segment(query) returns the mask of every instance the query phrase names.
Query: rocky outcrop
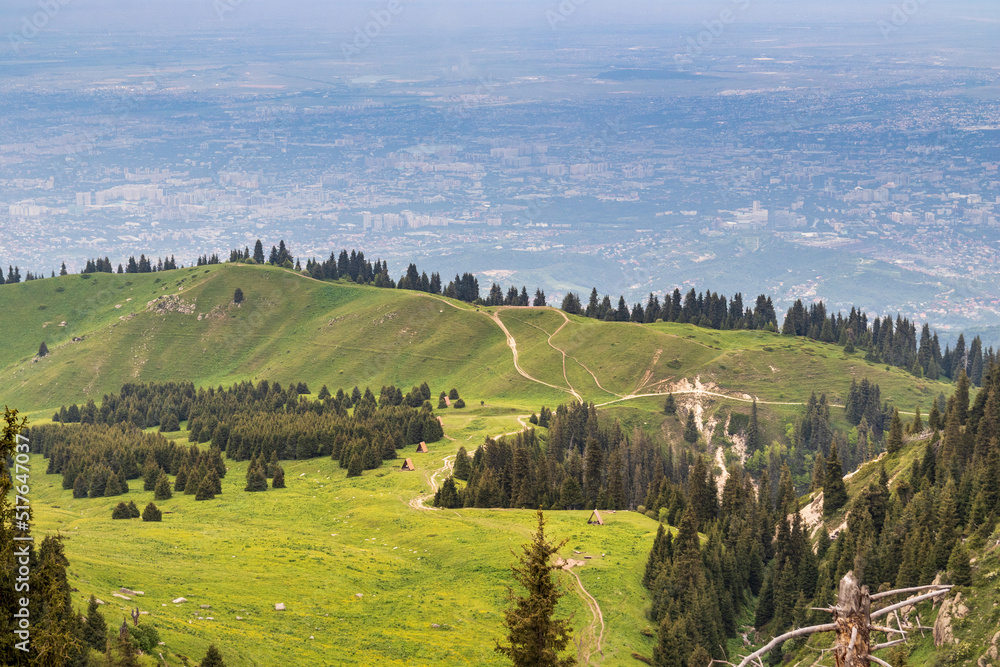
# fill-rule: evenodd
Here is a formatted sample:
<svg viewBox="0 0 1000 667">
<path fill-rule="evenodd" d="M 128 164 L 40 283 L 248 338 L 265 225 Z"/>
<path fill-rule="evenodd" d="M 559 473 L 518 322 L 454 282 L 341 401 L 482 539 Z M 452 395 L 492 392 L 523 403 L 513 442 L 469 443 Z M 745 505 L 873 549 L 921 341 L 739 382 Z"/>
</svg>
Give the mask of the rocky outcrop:
<svg viewBox="0 0 1000 667">
<path fill-rule="evenodd" d="M 983 655 L 978 660 L 977 667 L 994 667 L 1000 664 L 1000 631 L 993 636 L 989 647 Z"/>
<path fill-rule="evenodd" d="M 959 640 L 955 637 L 952 625 L 954 620 L 965 618 L 969 610 L 963 602 L 961 593 L 957 593 L 953 599 L 947 599 L 942 605 L 933 628 L 934 643 L 937 648 L 947 644 L 957 644 Z"/>
</svg>

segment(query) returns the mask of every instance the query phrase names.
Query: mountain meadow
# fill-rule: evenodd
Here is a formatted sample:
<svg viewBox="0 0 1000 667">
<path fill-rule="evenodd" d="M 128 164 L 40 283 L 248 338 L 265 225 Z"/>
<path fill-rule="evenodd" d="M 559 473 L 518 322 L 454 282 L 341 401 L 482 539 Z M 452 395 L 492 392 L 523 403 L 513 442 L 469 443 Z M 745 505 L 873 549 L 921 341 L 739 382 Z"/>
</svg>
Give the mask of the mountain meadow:
<svg viewBox="0 0 1000 667">
<path fill-rule="evenodd" d="M 874 592 L 940 583 L 954 586 L 945 597 L 904 608 L 897 623 L 909 640 L 879 654 L 895 667 L 907 665 L 999 665 L 1000 372 L 990 363 L 970 384 L 965 369 L 938 380 L 881 360 L 862 347 L 763 329 L 722 328 L 672 321 L 608 321 L 552 307 L 486 305 L 431 292 L 317 278 L 315 272 L 231 262 L 152 272 L 72 274 L 0 287 L 0 401 L 29 419 L 31 534 L 61 536 L 72 609 L 85 616 L 93 595 L 111 638 L 121 625 L 155 628 L 157 640 L 144 645 L 137 664 L 198 665 L 213 644 L 229 665 L 500 665 L 511 568 L 544 508 L 547 536 L 560 543 L 558 616 L 570 618 L 573 654 L 581 665 L 707 666 L 712 659 L 733 662 L 791 628 L 828 622 L 838 582 L 850 570 Z M 832 634 L 790 639 L 762 659 L 769 664 L 831 665 Z M 61 664 L 119 664 L 95 648 Z M 128 505 L 159 510 L 159 519 L 112 518 Z"/>
</svg>

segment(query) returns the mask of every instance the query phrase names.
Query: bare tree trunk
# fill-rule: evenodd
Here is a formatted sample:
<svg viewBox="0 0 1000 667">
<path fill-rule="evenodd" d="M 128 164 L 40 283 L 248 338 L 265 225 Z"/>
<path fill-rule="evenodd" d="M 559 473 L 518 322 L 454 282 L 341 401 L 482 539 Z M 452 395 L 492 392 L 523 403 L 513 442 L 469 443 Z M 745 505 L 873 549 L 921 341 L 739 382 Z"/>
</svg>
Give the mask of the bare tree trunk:
<svg viewBox="0 0 1000 667">
<path fill-rule="evenodd" d="M 835 663 L 837 667 L 870 667 L 870 633 L 871 629 L 870 606 L 870 596 L 867 586 L 861 586 L 852 572 L 848 572 L 840 582 L 838 602 L 834 612 L 834 621 L 837 627 L 837 635 L 835 645 Z"/>
</svg>

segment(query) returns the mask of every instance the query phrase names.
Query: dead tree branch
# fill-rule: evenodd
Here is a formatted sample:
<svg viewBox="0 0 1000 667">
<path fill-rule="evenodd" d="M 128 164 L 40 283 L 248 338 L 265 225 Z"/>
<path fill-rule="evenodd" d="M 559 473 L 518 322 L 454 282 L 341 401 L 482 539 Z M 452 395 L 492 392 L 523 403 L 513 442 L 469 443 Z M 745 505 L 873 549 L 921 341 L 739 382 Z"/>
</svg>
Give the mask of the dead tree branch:
<svg viewBox="0 0 1000 667">
<path fill-rule="evenodd" d="M 830 623 L 797 629 L 776 637 L 763 647 L 742 660 L 737 667 L 745 667 L 755 660 L 757 660 L 768 653 L 783 642 L 796 637 L 822 632 L 829 632 L 836 631 L 837 627 L 835 623 Z"/>
</svg>

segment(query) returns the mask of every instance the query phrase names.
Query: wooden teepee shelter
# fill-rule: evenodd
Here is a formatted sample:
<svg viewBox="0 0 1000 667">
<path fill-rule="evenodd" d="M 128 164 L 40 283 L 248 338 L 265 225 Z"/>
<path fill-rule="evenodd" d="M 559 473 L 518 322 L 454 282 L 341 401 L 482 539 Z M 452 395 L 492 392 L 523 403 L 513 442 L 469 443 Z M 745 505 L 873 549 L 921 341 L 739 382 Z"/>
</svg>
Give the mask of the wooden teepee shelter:
<svg viewBox="0 0 1000 667">
<path fill-rule="evenodd" d="M 426 444 L 423 440 L 417 445 L 416 449 L 416 453 L 427 453 L 428 451 Z"/>
<path fill-rule="evenodd" d="M 587 521 L 588 525 L 604 525 L 603 520 L 598 510 L 594 509 L 593 513 Z"/>
<path fill-rule="evenodd" d="M 401 470 L 406 470 L 411 471 L 416 470 L 414 466 L 411 459 L 406 458 L 404 462 L 401 467 Z"/>
<path fill-rule="evenodd" d="M 861 586 L 851 570 L 840 581 L 837 604 L 833 607 L 821 610 L 830 612 L 833 616 L 832 623 L 796 629 L 774 638 L 761 649 L 742 659 L 737 667 L 747 667 L 752 664 L 762 665 L 761 658 L 788 639 L 820 632 L 836 632 L 834 651 L 836 667 L 868 667 L 873 663 L 887 667 L 892 666 L 871 653 L 905 642 L 907 634 L 896 615 L 898 628 L 875 625 L 872 621 L 909 606 L 946 594 L 953 587 L 949 585 L 934 585 L 892 590 L 870 596 L 867 586 Z M 871 612 L 871 602 L 885 598 L 906 594 L 912 595 L 907 599 Z M 871 633 L 882 633 L 901 636 L 901 638 L 871 645 Z"/>
</svg>

